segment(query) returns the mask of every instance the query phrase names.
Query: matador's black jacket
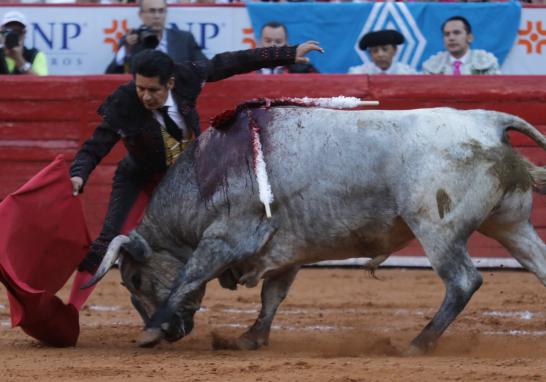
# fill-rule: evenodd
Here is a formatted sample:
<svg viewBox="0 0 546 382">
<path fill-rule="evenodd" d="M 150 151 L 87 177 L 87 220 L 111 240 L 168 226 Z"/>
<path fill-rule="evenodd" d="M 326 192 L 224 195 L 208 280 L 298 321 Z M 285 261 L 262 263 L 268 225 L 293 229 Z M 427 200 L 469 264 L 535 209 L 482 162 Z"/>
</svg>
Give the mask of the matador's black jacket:
<svg viewBox="0 0 546 382">
<path fill-rule="evenodd" d="M 122 85 L 107 98 L 98 110 L 103 120 L 93 133 L 92 137 L 85 142 L 75 157 L 70 170 L 70 175 L 81 177 L 86 182 L 93 169 L 110 151 L 117 142 L 122 139 L 133 162 L 146 173 L 161 173 L 166 170 L 165 149 L 159 124 L 155 119 L 152 112 L 146 109 L 138 99 L 134 80 Z M 296 56 L 296 46 L 255 49 L 217 54 L 211 60 L 191 62 L 176 65 L 175 85 L 172 92 L 174 98 L 187 127 L 192 130 L 195 136 L 199 136 L 199 117 L 196 110 L 196 101 L 205 82 L 216 81 L 238 74 L 254 71 L 263 67 L 272 67 L 293 64 Z"/>
</svg>

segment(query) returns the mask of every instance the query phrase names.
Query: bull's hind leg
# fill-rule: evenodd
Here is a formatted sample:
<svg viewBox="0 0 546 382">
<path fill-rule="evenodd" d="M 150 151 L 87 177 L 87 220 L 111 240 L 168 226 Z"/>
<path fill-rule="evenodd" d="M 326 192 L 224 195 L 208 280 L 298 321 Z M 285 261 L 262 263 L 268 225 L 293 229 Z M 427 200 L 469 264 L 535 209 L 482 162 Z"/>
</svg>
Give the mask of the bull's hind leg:
<svg viewBox="0 0 546 382">
<path fill-rule="evenodd" d="M 479 228 L 479 232 L 496 240 L 503 245 L 520 264 L 528 270 L 536 275 L 542 283 L 546 286 L 546 246 L 536 232 L 530 222 L 530 218 L 532 207 L 532 194 L 530 190 L 526 192 L 514 192 L 506 195 L 488 218 Z"/>
<path fill-rule="evenodd" d="M 485 228 L 480 228 L 480 232 L 495 239 L 501 243 L 522 266 L 537 276 L 542 283 L 546 286 L 546 246 L 536 232 L 532 225 L 527 221 L 523 221 L 518 223 L 509 225 L 496 225 L 488 224 Z"/>
<path fill-rule="evenodd" d="M 466 244 L 469 234 L 457 235 L 453 238 L 453 234 L 451 230 L 434 229 L 430 228 L 425 234 L 417 235 L 433 268 L 442 280 L 445 286 L 445 297 L 438 311 L 417 337 L 411 343 L 411 354 L 420 354 L 433 348 L 441 335 L 462 311 L 474 293 L 482 285 L 482 277 L 473 264 L 467 251 Z"/>
</svg>

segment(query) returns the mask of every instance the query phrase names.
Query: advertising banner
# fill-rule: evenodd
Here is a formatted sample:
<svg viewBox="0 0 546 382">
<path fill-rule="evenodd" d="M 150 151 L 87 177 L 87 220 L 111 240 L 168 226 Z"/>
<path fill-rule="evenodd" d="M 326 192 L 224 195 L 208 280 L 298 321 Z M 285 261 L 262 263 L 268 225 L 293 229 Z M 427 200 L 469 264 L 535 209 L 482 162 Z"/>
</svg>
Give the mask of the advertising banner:
<svg viewBox="0 0 546 382">
<path fill-rule="evenodd" d="M 286 25 L 291 43 L 296 43 L 308 40 L 318 40 L 328 54 L 311 57 L 314 64 L 322 73 L 346 73 L 349 67 L 369 62 L 368 54 L 359 49 L 358 44 L 361 37 L 368 32 L 385 29 L 395 29 L 404 35 L 406 42 L 399 48 L 395 59 L 418 70 L 426 59 L 444 49 L 441 28 L 444 21 L 453 16 L 464 16 L 472 26 L 475 39 L 471 47 L 477 49 L 483 49 L 494 54 L 502 64 L 516 38 L 520 19 L 521 5 L 517 2 L 495 3 L 423 3 L 374 2 L 370 3 L 248 3 L 247 6 L 254 31 L 260 31 L 263 25 L 270 21 L 277 21 Z"/>
<path fill-rule="evenodd" d="M 263 24 L 269 21 L 285 22 L 289 31 L 289 43 L 294 44 L 310 39 L 319 40 L 326 50 L 326 54 L 311 53 L 311 61 L 324 73 L 345 73 L 349 67 L 370 61 L 368 55 L 357 47 L 362 34 L 378 29 L 395 28 L 405 35 L 406 42 L 397 53 L 397 59 L 419 69 L 423 61 L 431 55 L 443 49 L 440 27 L 445 18 L 455 15 L 462 15 L 468 18 L 473 28 L 475 39 L 472 47 L 487 50 L 496 54 L 504 74 L 546 74 L 546 8 L 521 8 L 518 2 L 469 4 L 453 3 L 387 3 L 273 3 L 249 3 L 248 8 L 243 6 L 184 6 L 170 5 L 167 20 L 168 26 L 191 32 L 208 57 L 220 52 L 256 47 L 256 42 L 252 26 L 259 32 Z M 49 73 L 63 75 L 102 74 L 113 57 L 119 38 L 129 30 L 140 25 L 137 6 L 33 5 L 0 5 L 0 17 L 9 10 L 17 10 L 25 14 L 29 23 L 25 46 L 41 49 L 48 56 Z"/>
<path fill-rule="evenodd" d="M 27 47 L 36 47 L 45 53 L 48 58 L 49 73 L 61 75 L 102 74 L 114 56 L 119 38 L 132 28 L 137 28 L 140 24 L 137 6 L 0 6 L 0 18 L 5 12 L 16 10 L 24 14 L 29 24 L 25 43 Z M 183 7 L 169 6 L 167 21 L 168 26 L 191 32 L 207 57 L 228 50 L 245 49 L 256 47 L 246 9 L 242 7 Z"/>
<path fill-rule="evenodd" d="M 502 66 L 502 73 L 507 74 L 524 74 L 535 75 L 546 74 L 546 8 L 524 8 L 522 14 L 517 38 L 506 60 Z"/>
</svg>

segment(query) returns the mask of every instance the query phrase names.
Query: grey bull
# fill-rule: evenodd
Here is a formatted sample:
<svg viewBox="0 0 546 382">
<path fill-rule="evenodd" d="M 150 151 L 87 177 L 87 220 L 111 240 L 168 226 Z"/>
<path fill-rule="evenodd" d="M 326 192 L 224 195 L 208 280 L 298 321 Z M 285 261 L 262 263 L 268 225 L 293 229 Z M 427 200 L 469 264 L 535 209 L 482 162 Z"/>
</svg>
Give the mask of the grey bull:
<svg viewBox="0 0 546 382">
<path fill-rule="evenodd" d="M 141 224 L 127 236 L 119 236 L 114 239 L 93 281 L 99 280 L 119 257 L 121 277 L 146 325 L 139 345 L 152 347 L 163 339 L 174 341 L 188 334 L 193 326 L 193 314 L 198 310 L 208 281 L 218 277 L 223 286 L 235 288 L 237 283 L 252 287 L 264 278 L 261 294 L 262 307 L 255 324 L 228 346 L 244 349 L 257 348 L 268 342 L 272 320 L 301 266 L 319 261 L 355 257 L 370 257 L 375 265 L 417 237 L 434 269 L 445 284 L 445 297 L 437 313 L 410 345 L 413 351 L 423 352 L 433 347 L 440 336 L 463 309 L 482 282 L 482 277 L 473 264 L 467 250 L 467 240 L 475 230 L 497 240 L 528 270 L 546 285 L 546 247 L 530 223 L 533 190 L 545 193 L 546 171 L 520 156 L 509 144 L 507 131 L 512 129 L 529 137 L 546 150 L 546 139 L 532 126 L 518 117 L 493 111 L 475 110 L 462 111 L 445 108 L 398 111 L 356 111 L 286 106 L 256 109 L 239 115 L 223 131 L 210 129 L 183 153 L 158 186 Z M 258 122 L 271 188 L 275 198 L 271 206 L 272 218 L 267 218 L 258 197 L 258 188 L 252 168 L 252 149 L 237 139 L 228 144 L 230 134 L 247 138 L 249 118 Z"/>
</svg>

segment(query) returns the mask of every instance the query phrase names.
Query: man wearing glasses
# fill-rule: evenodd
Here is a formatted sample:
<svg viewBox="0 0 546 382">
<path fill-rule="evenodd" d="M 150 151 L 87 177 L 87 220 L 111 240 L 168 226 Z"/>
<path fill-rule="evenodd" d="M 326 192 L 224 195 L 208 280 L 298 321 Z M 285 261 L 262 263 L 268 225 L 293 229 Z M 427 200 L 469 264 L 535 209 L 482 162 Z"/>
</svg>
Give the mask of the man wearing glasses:
<svg viewBox="0 0 546 382">
<path fill-rule="evenodd" d="M 131 61 L 133 56 L 144 49 L 154 49 L 159 50 L 167 54 L 177 63 L 181 63 L 187 61 L 196 61 L 205 60 L 206 58 L 190 32 L 165 27 L 167 12 L 167 5 L 165 0 L 141 0 L 140 5 L 139 14 L 142 24 L 138 29 L 133 29 L 125 36 L 120 39 L 120 47 L 113 60 L 107 68 L 106 73 L 131 73 Z"/>
</svg>

